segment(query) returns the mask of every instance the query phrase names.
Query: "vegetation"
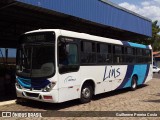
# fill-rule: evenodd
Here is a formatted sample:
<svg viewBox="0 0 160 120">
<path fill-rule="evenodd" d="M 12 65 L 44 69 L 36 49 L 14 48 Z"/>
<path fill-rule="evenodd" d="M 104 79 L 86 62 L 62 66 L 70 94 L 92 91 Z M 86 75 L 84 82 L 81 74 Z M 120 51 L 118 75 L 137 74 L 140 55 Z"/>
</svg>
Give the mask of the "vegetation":
<svg viewBox="0 0 160 120">
<path fill-rule="evenodd" d="M 156 24 L 159 22 L 157 20 L 153 22 L 152 25 L 152 38 L 150 38 L 152 42 L 153 43 L 151 43 L 154 51 L 160 51 L 160 26 Z"/>
</svg>

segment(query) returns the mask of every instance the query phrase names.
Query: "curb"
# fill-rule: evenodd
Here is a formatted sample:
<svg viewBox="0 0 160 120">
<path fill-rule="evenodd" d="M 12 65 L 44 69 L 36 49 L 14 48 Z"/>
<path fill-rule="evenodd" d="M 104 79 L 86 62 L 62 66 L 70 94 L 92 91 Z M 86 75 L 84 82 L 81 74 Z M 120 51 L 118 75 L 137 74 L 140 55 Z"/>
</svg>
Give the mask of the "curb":
<svg viewBox="0 0 160 120">
<path fill-rule="evenodd" d="M 16 103 L 16 100 L 12 100 L 8 101 L 0 102 L 0 106 L 2 106 L 12 104 Z"/>
</svg>

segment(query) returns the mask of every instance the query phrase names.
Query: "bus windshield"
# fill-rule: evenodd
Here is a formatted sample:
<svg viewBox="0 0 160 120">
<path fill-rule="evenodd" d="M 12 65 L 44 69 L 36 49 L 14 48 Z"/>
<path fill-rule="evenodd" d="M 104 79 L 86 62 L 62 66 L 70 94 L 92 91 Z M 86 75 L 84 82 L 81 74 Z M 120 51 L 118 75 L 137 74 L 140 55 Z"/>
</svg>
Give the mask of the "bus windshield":
<svg viewBox="0 0 160 120">
<path fill-rule="evenodd" d="M 17 61 L 16 72 L 18 76 L 26 77 L 31 78 L 41 78 L 48 77 L 52 76 L 55 72 L 55 39 L 53 32 L 52 34 L 47 34 L 41 33 L 39 34 L 24 35 L 21 40 L 22 41 L 20 45 L 17 50 Z M 50 38 L 50 40 L 47 40 L 47 38 Z M 32 38 L 34 39 L 31 39 Z"/>
</svg>

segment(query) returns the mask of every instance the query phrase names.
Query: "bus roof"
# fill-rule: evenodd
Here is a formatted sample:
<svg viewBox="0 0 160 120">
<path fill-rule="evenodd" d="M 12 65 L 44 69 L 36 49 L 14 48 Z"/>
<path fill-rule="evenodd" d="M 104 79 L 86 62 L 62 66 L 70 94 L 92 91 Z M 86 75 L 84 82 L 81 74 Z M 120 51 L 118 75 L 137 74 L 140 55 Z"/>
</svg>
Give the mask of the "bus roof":
<svg viewBox="0 0 160 120">
<path fill-rule="evenodd" d="M 26 34 L 38 32 L 55 32 L 57 35 L 57 33 L 62 36 L 70 37 L 73 38 L 71 37 L 75 38 L 74 37 L 81 39 L 85 39 L 99 42 L 111 43 L 114 44 L 123 45 L 135 47 L 142 48 L 152 49 L 151 45 L 145 45 L 136 43 L 130 42 L 119 40 L 108 38 L 97 36 L 84 33 L 75 32 L 66 30 L 58 29 L 38 29 L 40 30 L 35 30 L 24 33 Z"/>
</svg>

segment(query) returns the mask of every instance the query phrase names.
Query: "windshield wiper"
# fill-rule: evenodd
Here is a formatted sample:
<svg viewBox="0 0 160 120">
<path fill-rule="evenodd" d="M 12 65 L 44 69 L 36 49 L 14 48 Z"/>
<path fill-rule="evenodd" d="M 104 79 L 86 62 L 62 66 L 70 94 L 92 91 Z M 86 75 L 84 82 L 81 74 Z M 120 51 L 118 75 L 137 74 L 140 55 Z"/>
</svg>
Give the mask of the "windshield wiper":
<svg viewBox="0 0 160 120">
<path fill-rule="evenodd" d="M 52 42 L 35 42 L 31 44 L 32 46 L 36 45 L 34 46 L 39 45 L 43 46 L 50 45 L 48 46 L 53 45 L 55 44 Z"/>
<path fill-rule="evenodd" d="M 32 76 L 32 68 L 33 70 L 32 65 L 33 56 L 32 58 L 33 54 L 33 47 L 31 47 L 31 58 L 30 71 L 30 79 Z"/>
<path fill-rule="evenodd" d="M 27 64 L 28 66 L 29 64 L 29 60 L 27 54 L 26 55 L 25 45 L 23 43 L 22 47 L 22 51 L 26 60 Z"/>
</svg>

